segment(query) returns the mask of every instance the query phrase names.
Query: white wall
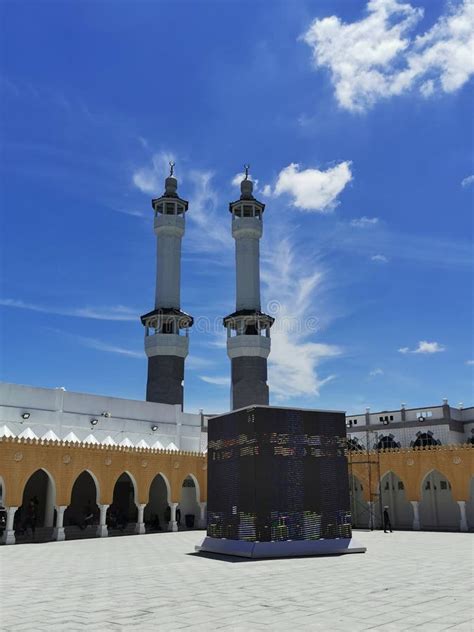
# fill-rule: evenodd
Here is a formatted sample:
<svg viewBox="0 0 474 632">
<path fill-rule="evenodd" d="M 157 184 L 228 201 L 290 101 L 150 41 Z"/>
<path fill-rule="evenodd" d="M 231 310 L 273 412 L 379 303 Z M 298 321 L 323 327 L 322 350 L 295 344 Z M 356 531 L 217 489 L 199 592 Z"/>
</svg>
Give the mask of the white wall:
<svg viewBox="0 0 474 632">
<path fill-rule="evenodd" d="M 0 426 L 6 424 L 15 434 L 19 434 L 29 426 L 39 438 L 51 428 L 61 439 L 72 431 L 82 440 L 89 434 L 93 434 L 100 442 L 109 435 L 118 443 L 127 436 L 134 444 L 143 439 L 150 445 L 158 440 L 166 447 L 171 441 L 181 449 L 186 450 L 199 451 L 201 446 L 201 418 L 199 414 L 183 413 L 179 406 L 64 391 L 60 389 L 49 389 L 4 383 L 0 385 Z M 22 412 L 30 412 L 30 418 L 24 421 L 21 416 Z M 98 424 L 93 426 L 89 423 L 92 418 L 98 419 Z M 103 411 L 112 414 L 109 418 L 102 416 Z M 157 431 L 152 431 L 153 424 L 159 427 Z"/>
</svg>

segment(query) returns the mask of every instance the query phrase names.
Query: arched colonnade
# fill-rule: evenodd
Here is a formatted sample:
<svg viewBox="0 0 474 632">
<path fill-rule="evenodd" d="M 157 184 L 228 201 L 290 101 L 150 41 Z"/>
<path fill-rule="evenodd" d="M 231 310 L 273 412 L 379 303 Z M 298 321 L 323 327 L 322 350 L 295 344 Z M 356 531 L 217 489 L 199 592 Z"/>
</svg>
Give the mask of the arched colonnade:
<svg viewBox="0 0 474 632">
<path fill-rule="evenodd" d="M 206 520 L 207 480 L 207 462 L 205 456 L 197 453 L 164 451 L 87 445 L 12 439 L 0 441 L 0 496 L 6 512 L 5 526 L 2 537 L 3 543 L 14 543 L 18 537 L 32 537 L 41 530 L 50 529 L 52 538 L 60 541 L 68 537 L 101 536 L 122 533 L 142 534 L 148 531 L 166 530 L 175 531 L 184 526 L 204 528 Z"/>
<path fill-rule="evenodd" d="M 474 451 L 470 445 L 453 446 L 429 446 L 416 449 L 393 449 L 376 452 L 352 452 L 349 456 L 351 510 L 354 526 L 373 528 L 382 522 L 381 512 L 387 506 L 393 527 L 402 529 L 427 530 L 435 529 L 468 531 L 474 529 Z"/>
</svg>

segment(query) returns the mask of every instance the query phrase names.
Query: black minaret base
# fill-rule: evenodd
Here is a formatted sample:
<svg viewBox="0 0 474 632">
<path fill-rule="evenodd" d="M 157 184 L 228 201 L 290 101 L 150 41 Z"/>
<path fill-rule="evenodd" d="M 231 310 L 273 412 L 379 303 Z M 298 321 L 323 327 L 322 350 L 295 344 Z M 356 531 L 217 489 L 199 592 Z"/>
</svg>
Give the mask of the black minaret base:
<svg viewBox="0 0 474 632">
<path fill-rule="evenodd" d="M 147 381 L 146 400 L 148 401 L 166 404 L 179 405 L 183 408 L 183 401 L 184 393 L 183 389 L 184 373 L 184 358 L 176 356 L 164 356 L 153 356 L 148 358 L 148 374 Z"/>
<path fill-rule="evenodd" d="M 232 400 L 231 405 L 233 410 L 255 405 L 269 405 L 269 389 L 267 383 L 267 359 L 262 357 L 255 357 L 245 356 L 241 357 L 232 358 L 231 363 L 232 395 Z"/>
</svg>

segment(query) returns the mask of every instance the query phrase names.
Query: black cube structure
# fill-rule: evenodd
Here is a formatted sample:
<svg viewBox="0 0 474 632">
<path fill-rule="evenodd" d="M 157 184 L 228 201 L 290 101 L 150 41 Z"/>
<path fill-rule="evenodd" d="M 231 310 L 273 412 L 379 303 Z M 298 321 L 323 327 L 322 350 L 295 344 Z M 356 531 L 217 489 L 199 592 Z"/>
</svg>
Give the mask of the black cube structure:
<svg viewBox="0 0 474 632">
<path fill-rule="evenodd" d="M 284 408 L 267 406 L 256 406 L 238 410 L 209 419 L 208 434 L 208 519 L 207 536 L 199 550 L 248 557 L 274 557 L 304 555 L 335 554 L 366 551 L 351 541 L 351 519 L 347 462 L 344 450 L 346 433 L 345 414 L 341 412 Z"/>
</svg>

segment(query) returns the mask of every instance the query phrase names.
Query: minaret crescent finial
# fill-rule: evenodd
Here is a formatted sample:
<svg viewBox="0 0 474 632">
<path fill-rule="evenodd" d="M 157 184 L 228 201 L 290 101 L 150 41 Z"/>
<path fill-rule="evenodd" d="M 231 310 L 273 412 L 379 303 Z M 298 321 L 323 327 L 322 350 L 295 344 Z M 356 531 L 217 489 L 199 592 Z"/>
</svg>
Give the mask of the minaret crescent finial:
<svg viewBox="0 0 474 632">
<path fill-rule="evenodd" d="M 173 177 L 174 173 L 175 162 L 174 161 L 170 161 L 169 163 L 170 169 L 170 177 Z"/>
<path fill-rule="evenodd" d="M 248 164 L 244 164 L 245 176 L 245 180 L 248 180 L 250 165 Z"/>
</svg>

